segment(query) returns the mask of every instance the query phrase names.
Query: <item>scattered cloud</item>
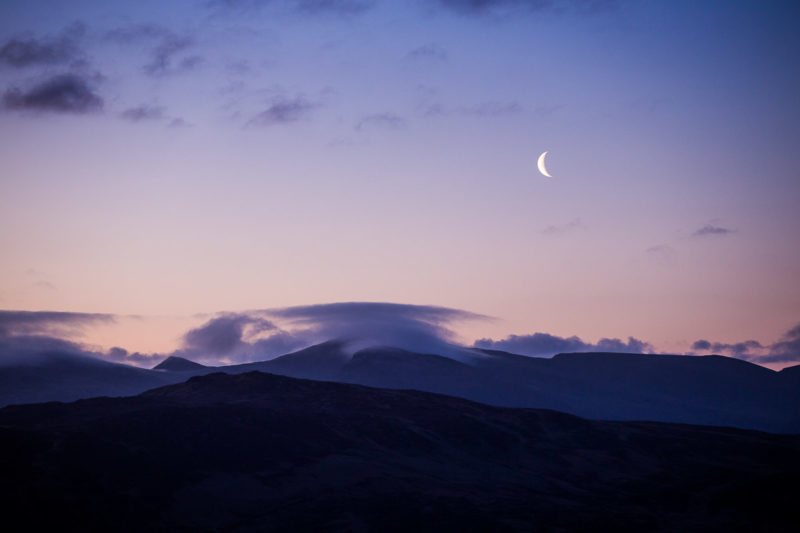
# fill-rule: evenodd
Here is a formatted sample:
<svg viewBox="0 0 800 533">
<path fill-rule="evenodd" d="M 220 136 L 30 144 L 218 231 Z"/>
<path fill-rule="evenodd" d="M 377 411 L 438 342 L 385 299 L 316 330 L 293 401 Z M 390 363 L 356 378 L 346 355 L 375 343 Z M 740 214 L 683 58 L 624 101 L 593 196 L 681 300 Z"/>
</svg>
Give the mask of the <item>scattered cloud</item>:
<svg viewBox="0 0 800 533">
<path fill-rule="evenodd" d="M 405 119 L 398 115 L 393 113 L 386 112 L 384 113 L 380 113 L 368 115 L 364 117 L 356 124 L 355 129 L 361 131 L 371 129 L 400 129 L 405 127 L 406 123 Z"/>
<path fill-rule="evenodd" d="M 434 3 L 448 10 L 464 15 L 473 15 L 477 16 L 488 15 L 505 15 L 523 12 L 541 12 L 549 9 L 558 10 L 570 9 L 588 13 L 602 12 L 612 8 L 617 4 L 616 0 L 565 0 L 558 2 L 550 0 L 433 0 Z"/>
<path fill-rule="evenodd" d="M 438 117 L 455 115 L 459 115 L 467 117 L 488 118 L 492 118 L 517 115 L 524 111 L 523 106 L 516 102 L 487 101 L 465 106 L 453 107 L 447 107 L 440 102 L 432 101 L 426 101 L 421 106 L 422 114 L 426 117 Z"/>
<path fill-rule="evenodd" d="M 548 106 L 538 106 L 534 108 L 533 113 L 537 118 L 543 119 L 548 118 L 557 112 L 565 107 L 564 105 L 552 105 Z"/>
<path fill-rule="evenodd" d="M 423 60 L 427 61 L 446 62 L 448 58 L 447 52 L 440 46 L 434 43 L 429 43 L 411 50 L 406 57 L 412 60 L 419 61 Z"/>
<path fill-rule="evenodd" d="M 781 340 L 771 345 L 768 354 L 760 359 L 759 362 L 764 362 L 768 363 L 775 362 L 800 362 L 800 323 L 784 335 Z"/>
<path fill-rule="evenodd" d="M 448 112 L 444 105 L 437 103 L 433 103 L 429 104 L 425 104 L 422 108 L 422 115 L 428 118 L 433 117 L 439 117 L 444 116 L 448 114 Z"/>
<path fill-rule="evenodd" d="M 773 363 L 800 362 L 800 323 L 783 335 L 779 341 L 769 345 L 764 345 L 755 340 L 748 340 L 736 343 L 713 342 L 702 339 L 694 342 L 692 346 L 693 352 L 697 352 L 731 356 L 757 363 Z"/>
<path fill-rule="evenodd" d="M 512 115 L 520 113 L 523 109 L 521 105 L 515 102 L 505 102 L 490 101 L 483 102 L 470 106 L 458 108 L 461 114 L 482 117 L 494 117 Z"/>
<path fill-rule="evenodd" d="M 291 0 L 289 3 L 294 5 L 297 10 L 303 13 L 312 14 L 327 14 L 354 15 L 362 13 L 372 8 L 374 4 L 374 1 L 360 0 Z"/>
<path fill-rule="evenodd" d="M 143 41 L 168 38 L 173 35 L 167 28 L 153 24 L 129 24 L 127 25 L 118 27 L 108 31 L 103 36 L 105 40 L 116 42 L 122 44 L 137 44 Z"/>
<path fill-rule="evenodd" d="M 24 111 L 74 113 L 81 114 L 99 111 L 103 108 L 103 99 L 97 95 L 86 78 L 76 74 L 61 74 L 53 77 L 25 91 L 15 87 L 7 90 L 3 95 L 3 105 L 6 109 Z"/>
<path fill-rule="evenodd" d="M 123 111 L 120 115 L 123 119 L 133 122 L 137 122 L 149 120 L 160 120 L 165 118 L 165 109 L 160 106 L 140 105 Z"/>
<path fill-rule="evenodd" d="M 327 14 L 340 15 L 357 15 L 369 10 L 374 6 L 374 0 L 209 0 L 207 5 L 220 11 L 245 11 L 262 8 L 268 6 L 280 6 L 306 15 L 323 15 Z"/>
<path fill-rule="evenodd" d="M 195 41 L 191 38 L 172 34 L 168 34 L 161 38 L 160 43 L 153 49 L 151 59 L 143 68 L 144 72 L 151 77 L 161 77 L 191 70 L 201 64 L 204 60 L 198 55 L 187 55 L 183 53 L 193 45 Z"/>
<path fill-rule="evenodd" d="M 580 218 L 576 218 L 566 224 L 556 225 L 550 225 L 544 228 L 541 232 L 547 235 L 556 235 L 573 232 L 579 230 L 587 230 L 586 226 Z"/>
<path fill-rule="evenodd" d="M 14 68 L 23 68 L 42 65 L 47 66 L 62 65 L 81 60 L 84 55 L 79 45 L 79 41 L 85 33 L 85 26 L 78 22 L 66 28 L 58 37 L 47 39 L 39 39 L 31 37 L 23 38 L 14 38 L 7 41 L 0 47 L 0 62 Z"/>
<path fill-rule="evenodd" d="M 204 62 L 203 56 L 188 53 L 195 45 L 195 39 L 189 35 L 180 35 L 165 27 L 154 24 L 129 24 L 107 31 L 102 37 L 107 41 L 123 45 L 134 45 L 141 47 L 151 46 L 149 53 L 149 59 L 142 67 L 143 72 L 149 76 L 159 78 L 192 70 Z"/>
<path fill-rule="evenodd" d="M 310 113 L 317 105 L 300 96 L 291 99 L 283 98 L 278 98 L 266 109 L 251 119 L 248 123 L 248 125 L 262 126 L 267 125 L 284 124 L 299 121 Z"/>
<path fill-rule="evenodd" d="M 712 352 L 718 354 L 724 354 L 739 357 L 751 355 L 766 348 L 760 342 L 753 340 L 749 340 L 737 343 L 731 344 L 716 342 L 712 342 L 705 340 L 698 340 L 693 343 L 692 350 Z"/>
<path fill-rule="evenodd" d="M 602 338 L 595 344 L 585 342 L 576 336 L 566 338 L 544 333 L 538 332 L 530 335 L 512 335 L 500 340 L 495 340 L 487 338 L 477 340 L 474 344 L 475 348 L 499 350 L 524 355 L 540 357 L 550 356 L 560 353 L 583 352 L 649 353 L 653 353 L 653 345 L 630 336 L 626 342 L 616 338 Z"/>
<path fill-rule="evenodd" d="M 649 247 L 645 251 L 649 259 L 656 263 L 664 265 L 671 264 L 674 260 L 676 253 L 675 249 L 668 245 L 661 244 Z"/>
<path fill-rule="evenodd" d="M 193 125 L 182 118 L 178 117 L 174 118 L 169 122 L 168 127 L 171 128 L 180 128 L 189 127 Z"/>
<path fill-rule="evenodd" d="M 41 272 L 34 268 L 28 268 L 26 271 L 26 275 L 34 280 L 30 286 L 34 288 L 48 291 L 52 291 L 57 290 L 56 286 L 46 279 L 45 273 Z"/>
<path fill-rule="evenodd" d="M 721 236 L 728 235 L 735 232 L 736 230 L 731 229 L 711 224 L 707 224 L 695 231 L 692 235 L 694 237 Z"/>
</svg>

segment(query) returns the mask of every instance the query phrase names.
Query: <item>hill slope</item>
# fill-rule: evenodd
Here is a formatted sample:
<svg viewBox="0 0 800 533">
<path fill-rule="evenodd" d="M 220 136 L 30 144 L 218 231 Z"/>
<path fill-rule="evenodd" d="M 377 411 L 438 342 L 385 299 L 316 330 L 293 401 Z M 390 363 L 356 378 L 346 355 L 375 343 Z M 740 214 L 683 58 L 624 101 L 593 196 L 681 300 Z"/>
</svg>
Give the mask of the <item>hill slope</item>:
<svg viewBox="0 0 800 533">
<path fill-rule="evenodd" d="M 15 404 L 49 401 L 72 401 L 78 399 L 102 396 L 121 396 L 137 394 L 145 390 L 167 384 L 185 380 L 187 376 L 173 375 L 100 360 L 95 358 L 64 352 L 53 351 L 39 354 L 27 360 L 0 366 L 0 406 Z"/>
</svg>

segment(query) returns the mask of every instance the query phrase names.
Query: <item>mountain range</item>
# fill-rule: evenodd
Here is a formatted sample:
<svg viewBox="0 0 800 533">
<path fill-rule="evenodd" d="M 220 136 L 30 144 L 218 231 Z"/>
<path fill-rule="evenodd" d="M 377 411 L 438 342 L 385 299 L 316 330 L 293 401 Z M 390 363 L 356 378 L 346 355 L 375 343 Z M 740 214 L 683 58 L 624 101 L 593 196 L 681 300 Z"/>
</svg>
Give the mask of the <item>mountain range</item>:
<svg viewBox="0 0 800 533">
<path fill-rule="evenodd" d="M 123 396 L 213 372 L 235 374 L 256 371 L 306 379 L 365 385 L 374 387 L 425 391 L 463 398 L 496 406 L 552 409 L 597 420 L 644 420 L 735 427 L 782 433 L 800 433 L 800 366 L 776 371 L 730 357 L 591 353 L 560 354 L 550 358 L 536 358 L 489 350 L 463 350 L 456 356 L 416 353 L 389 347 L 367 348 L 351 353 L 346 342 L 330 341 L 267 361 L 209 368 L 179 357 L 169 357 L 151 371 L 55 352 L 36 364 L 0 367 L 0 405 L 57 400 L 68 401 L 96 396 Z"/>
</svg>

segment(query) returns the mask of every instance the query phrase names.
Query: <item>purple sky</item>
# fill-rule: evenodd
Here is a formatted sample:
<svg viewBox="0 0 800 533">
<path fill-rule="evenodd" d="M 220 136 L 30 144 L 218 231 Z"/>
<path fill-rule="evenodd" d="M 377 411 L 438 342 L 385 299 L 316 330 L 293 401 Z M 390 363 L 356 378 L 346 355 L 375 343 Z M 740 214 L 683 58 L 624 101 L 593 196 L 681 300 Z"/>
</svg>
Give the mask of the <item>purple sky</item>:
<svg viewBox="0 0 800 533">
<path fill-rule="evenodd" d="M 458 0 L 202 0 L 129 2 L 31 0 L 0 5 L 0 309 L 114 314 L 61 334 L 105 351 L 114 346 L 150 353 L 186 348 L 186 333 L 219 315 L 331 302 L 389 302 L 442 306 L 495 318 L 441 321 L 460 343 L 543 342 L 536 332 L 597 347 L 603 338 L 642 341 L 654 351 L 770 355 L 800 321 L 800 105 L 800 41 L 797 3 L 744 1 Z M 551 180 L 537 173 L 536 159 L 546 149 Z"/>
</svg>

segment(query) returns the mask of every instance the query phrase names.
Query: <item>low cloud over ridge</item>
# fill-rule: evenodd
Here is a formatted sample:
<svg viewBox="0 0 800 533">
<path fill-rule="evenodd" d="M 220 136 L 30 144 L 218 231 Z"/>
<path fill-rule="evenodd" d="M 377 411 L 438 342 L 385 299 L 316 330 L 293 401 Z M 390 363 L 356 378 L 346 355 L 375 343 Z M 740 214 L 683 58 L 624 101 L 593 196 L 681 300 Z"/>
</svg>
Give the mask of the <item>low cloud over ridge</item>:
<svg viewBox="0 0 800 533">
<path fill-rule="evenodd" d="M 84 327 L 101 322 L 114 322 L 114 315 L 106 314 L 42 311 L 24 311 L 0 310 L 0 338 L 6 338 L 14 336 L 47 336 L 62 337 L 80 334 Z"/>
<path fill-rule="evenodd" d="M 777 342 L 765 346 L 756 340 L 750 340 L 734 343 L 713 342 L 702 339 L 694 342 L 691 349 L 696 352 L 710 353 L 735 357 L 752 362 L 765 364 L 776 363 L 800 362 L 800 324 L 798 324 L 783 335 Z"/>
<path fill-rule="evenodd" d="M 489 319 L 484 316 L 456 309 L 432 306 L 371 302 L 346 302 L 256 310 L 236 313 L 220 313 L 184 334 L 182 347 L 169 354 L 131 354 L 120 348 L 111 349 L 104 357 L 116 361 L 150 366 L 169 355 L 182 357 L 206 364 L 234 364 L 266 360 L 319 343 L 334 339 L 345 341 L 348 350 L 352 352 L 371 346 L 391 346 L 418 352 L 457 356 L 465 350 L 457 344 L 451 325 L 460 321 Z"/>
<path fill-rule="evenodd" d="M 559 353 L 582 352 L 653 353 L 653 345 L 630 336 L 626 342 L 616 338 L 602 338 L 595 344 L 585 342 L 576 336 L 568 337 L 561 337 L 545 333 L 538 332 L 530 335 L 512 335 L 500 340 L 495 340 L 487 338 L 477 340 L 474 344 L 475 348 L 498 350 L 524 355 L 539 357 L 547 357 Z"/>
<path fill-rule="evenodd" d="M 78 344 L 66 339 L 82 335 L 85 328 L 96 324 L 114 322 L 114 316 L 109 314 L 98 314 L 65 312 L 0 310 L 0 365 L 27 363 L 35 362 L 42 357 L 52 353 L 99 357 L 103 354 L 89 352 Z"/>
<path fill-rule="evenodd" d="M 115 322 L 115 315 L 61 312 L 0 311 L 0 364 L 18 363 L 26 360 L 34 362 L 43 355 L 61 353 L 149 367 L 172 355 L 211 365 L 243 363 L 266 360 L 332 339 L 345 341 L 350 352 L 373 346 L 390 346 L 423 353 L 433 353 L 459 358 L 471 349 L 459 343 L 452 327 L 459 322 L 491 319 L 486 316 L 446 307 L 373 302 L 345 302 L 338 303 L 218 313 L 202 324 L 183 333 L 181 347 L 170 353 L 131 353 L 121 347 L 114 347 L 105 352 L 73 340 L 90 327 Z M 649 343 L 629 336 L 627 340 L 604 338 L 595 343 L 586 342 L 576 336 L 564 337 L 538 332 L 530 335 L 513 335 L 497 340 L 487 338 L 476 340 L 471 348 L 499 350 L 536 357 L 548 357 L 558 353 L 582 352 L 655 353 L 654 347 Z M 800 323 L 771 345 L 752 340 L 732 344 L 699 340 L 692 345 L 692 354 L 712 353 L 734 357 L 760 364 L 800 362 Z"/>
</svg>

